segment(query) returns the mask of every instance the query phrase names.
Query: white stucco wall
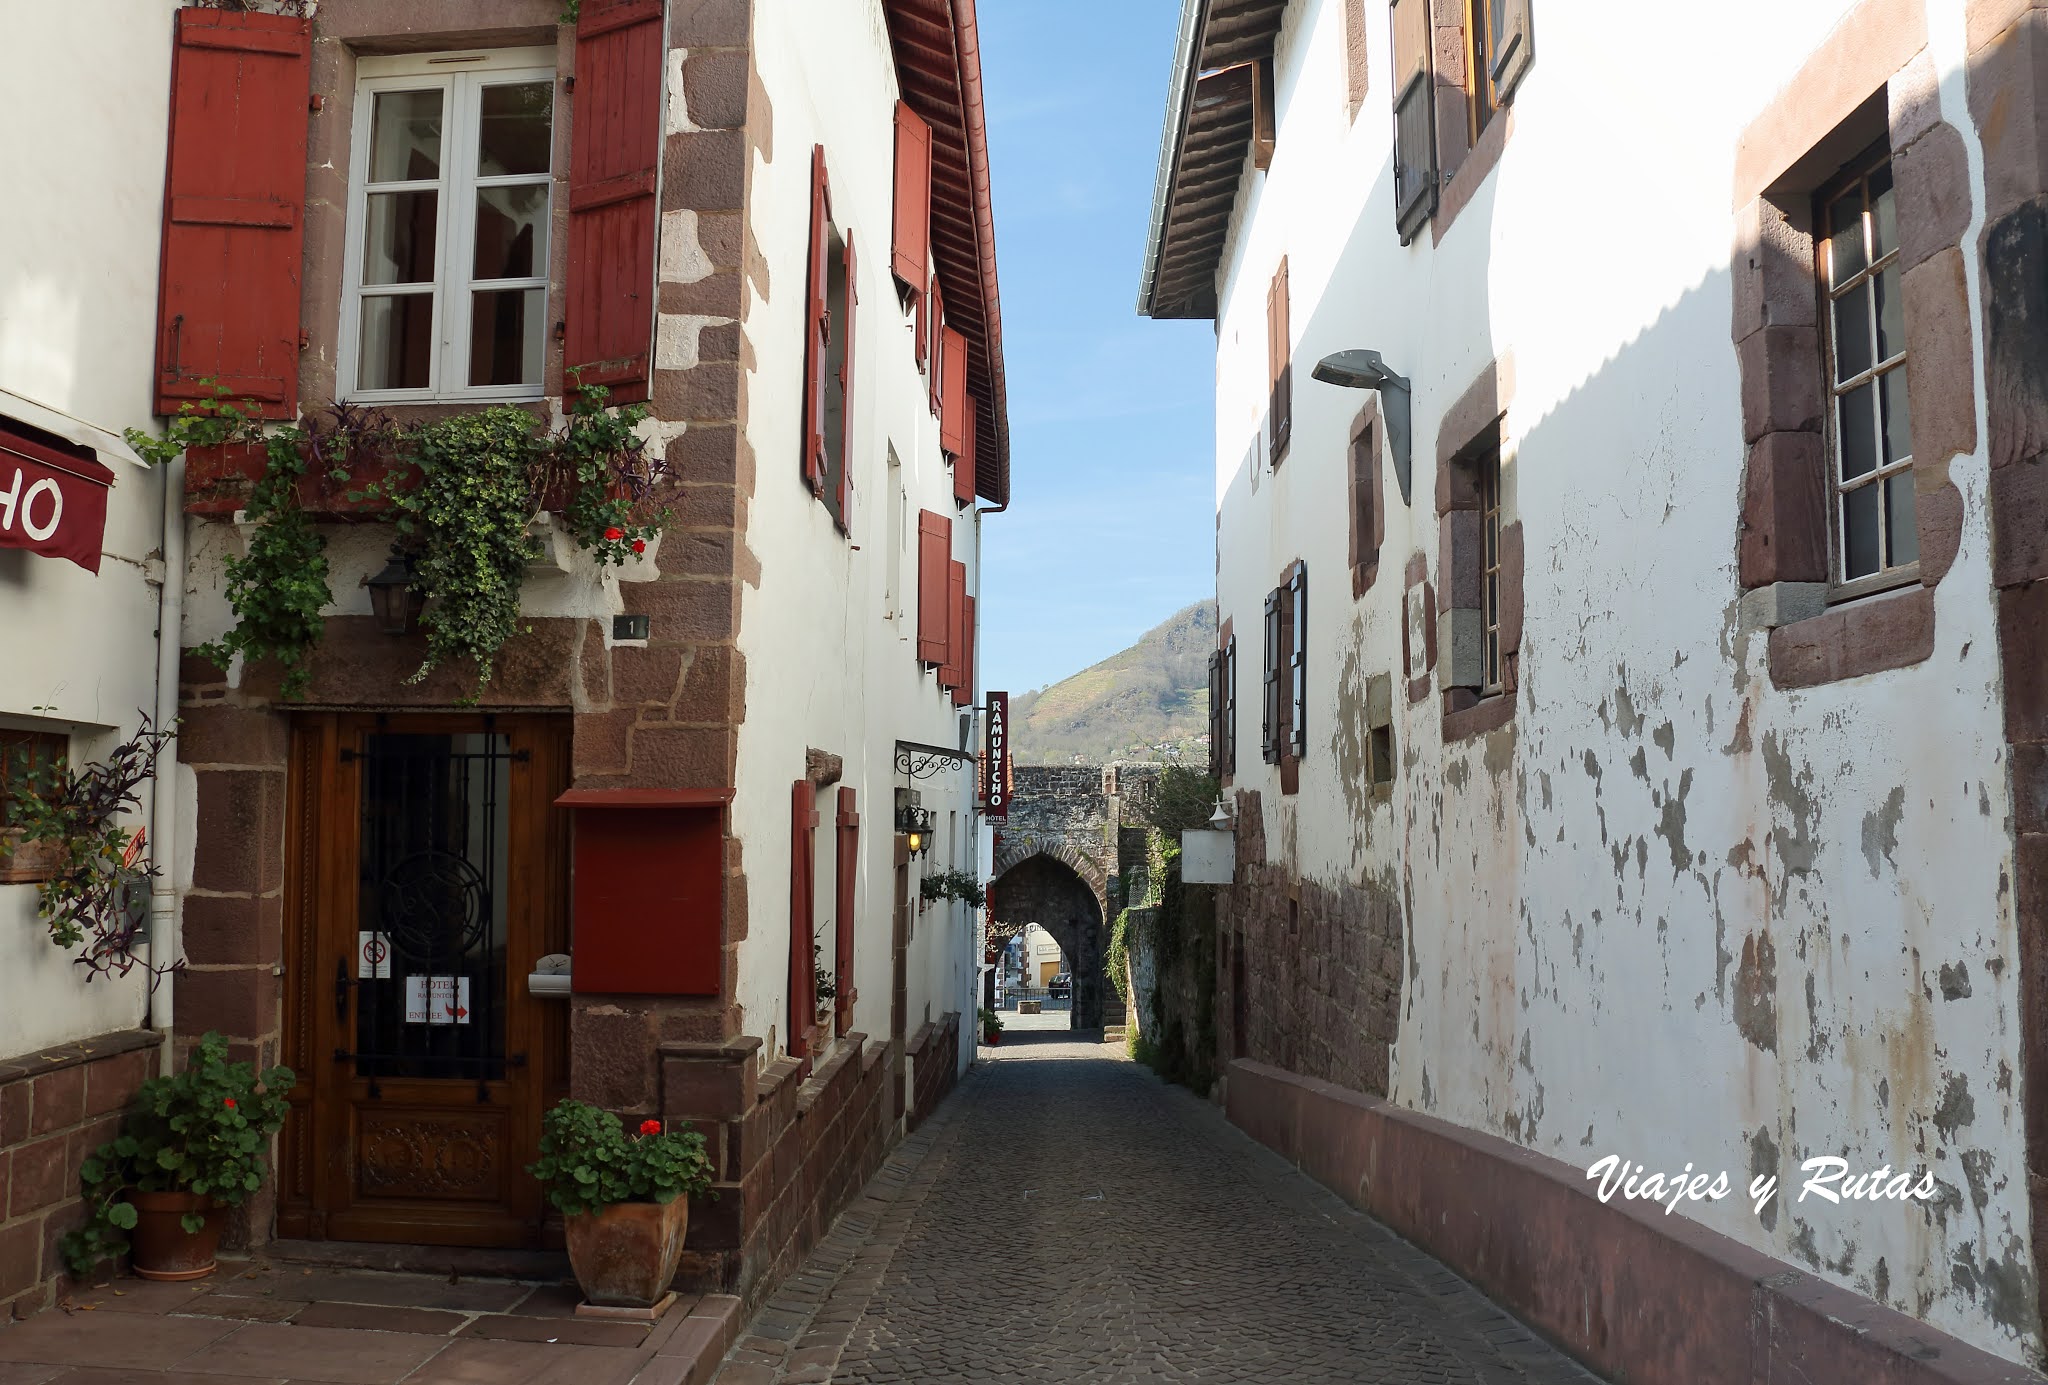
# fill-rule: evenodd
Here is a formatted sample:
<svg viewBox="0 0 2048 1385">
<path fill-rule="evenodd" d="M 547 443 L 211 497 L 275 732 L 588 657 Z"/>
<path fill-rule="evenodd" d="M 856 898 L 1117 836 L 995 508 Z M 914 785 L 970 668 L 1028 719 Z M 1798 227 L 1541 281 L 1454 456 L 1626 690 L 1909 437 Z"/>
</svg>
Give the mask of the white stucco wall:
<svg viewBox="0 0 2048 1385">
<path fill-rule="evenodd" d="M 143 567 L 161 548 L 161 479 L 113 444 L 126 426 L 149 427 L 173 0 L 78 0 L 67 4 L 0 8 L 0 111 L 9 132 L 9 214 L 0 220 L 0 413 L 73 438 L 98 430 L 102 461 L 115 470 L 99 575 L 64 561 L 0 548 L 0 626 L 11 655 L 0 663 L 0 724 L 71 733 L 73 763 L 94 758 L 134 729 L 140 712 L 154 709 L 159 588 Z M 145 992 L 140 975 L 92 981 L 51 943 L 37 917 L 34 884 L 0 885 L 0 1057 L 141 1023 Z"/>
<path fill-rule="evenodd" d="M 956 511 L 924 376 L 914 363 L 912 315 L 901 306 L 890 271 L 896 81 L 882 9 L 875 1 L 801 0 L 755 7 L 755 65 L 773 113 L 772 149 L 755 158 L 748 211 L 751 231 L 766 262 L 768 293 L 749 275 L 744 323 L 753 361 L 745 389 L 746 427 L 757 469 L 745 536 L 761 575 L 743 591 L 739 645 L 747 661 L 746 718 L 740 733 L 733 827 L 746 845 L 749 931 L 738 964 L 745 1030 L 787 1048 L 790 793 L 810 747 L 843 757 L 843 785 L 854 788 L 862 821 L 856 928 L 854 1029 L 880 1041 L 890 1037 L 893 853 L 894 748 L 898 740 L 957 747 L 962 715 L 916 654 L 917 511 L 954 516 L 954 556 L 969 565 L 968 593 L 978 592 L 978 522 L 972 510 Z M 851 533 L 845 536 L 799 478 L 803 336 L 812 149 L 825 145 L 834 224 L 855 237 L 857 284 Z M 962 1061 L 970 1057 L 978 936 L 972 911 L 954 902 L 918 910 L 919 879 L 927 866 L 973 869 L 980 851 L 971 765 L 918 781 L 923 806 L 935 815 L 934 848 L 910 866 L 911 925 L 907 961 L 906 1034 L 952 1010 L 963 1013 Z M 817 927 L 831 958 L 834 785 L 820 794 Z M 889 457 L 898 459 L 908 519 L 892 523 Z M 906 590 L 892 603 L 887 587 L 893 570 Z"/>
<path fill-rule="evenodd" d="M 1791 1187 L 1762 1220 L 1739 1195 L 1680 1212 L 2012 1359 L 2039 1350 L 2024 1173 L 2012 867 L 1981 450 L 1949 466 L 1966 511 L 1960 555 L 1937 589 L 1935 654 L 1917 666 L 1804 691 L 1773 690 L 1763 637 L 1738 630 L 1735 552 L 1744 443 L 1730 321 L 1731 190 L 1736 139 L 1850 6 L 1735 0 L 1708 25 L 1650 6 L 1619 27 L 1599 7 L 1537 2 L 1536 54 L 1501 162 L 1440 242 L 1399 246 L 1393 224 L 1387 7 L 1369 7 L 1370 92 L 1355 124 L 1347 118 L 1340 0 L 1298 0 L 1278 44 L 1281 125 L 1270 172 L 1246 171 L 1220 281 L 1217 474 L 1219 607 L 1240 638 L 1238 786 L 1261 789 L 1269 854 L 1305 878 L 1388 887 L 1406 899 L 1406 955 L 1392 1098 L 1584 1167 L 1609 1152 L 1660 1170 L 1774 1168 Z M 1511 727 L 1445 750 L 1437 694 L 1410 706 L 1401 659 L 1402 567 L 1418 552 L 1439 584 L 1434 492 L 1437 420 L 1491 359 L 1512 355 L 1515 383 L 1504 426 L 1504 521 L 1524 524 L 1527 559 L 1520 703 Z M 1414 509 L 1385 470 L 1386 537 L 1375 587 L 1352 601 L 1346 555 L 1345 438 L 1363 395 L 1310 381 L 1317 358 L 1369 346 L 1414 381 Z M 1291 798 L 1258 756 L 1260 603 L 1295 557 L 1309 565 L 1310 750 Z M 1797 1165 L 1816 1154 L 1845 1157 L 1853 1170 L 1930 1168 L 1942 1186 L 1933 1204 L 1795 1205 Z M 1293 287 L 1294 435 L 1284 464 L 1264 467 L 1266 290 L 1282 253 Z M 1400 773 L 1391 805 L 1365 801 L 1340 735 L 1374 673 L 1392 673 Z M 1964 98 L 1962 0 L 1929 0 L 1928 26 L 1943 115 L 1982 165 Z"/>
</svg>

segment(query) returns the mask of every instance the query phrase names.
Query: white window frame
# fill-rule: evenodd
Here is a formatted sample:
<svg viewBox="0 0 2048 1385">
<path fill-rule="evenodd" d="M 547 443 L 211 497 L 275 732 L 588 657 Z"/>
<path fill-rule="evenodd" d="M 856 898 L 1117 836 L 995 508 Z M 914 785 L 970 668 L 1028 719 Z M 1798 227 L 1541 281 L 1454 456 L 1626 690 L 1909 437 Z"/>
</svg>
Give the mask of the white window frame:
<svg viewBox="0 0 2048 1385">
<path fill-rule="evenodd" d="M 450 246 L 474 247 L 476 191 L 481 187 L 532 184 L 537 174 L 478 178 L 476 140 L 481 86 L 543 81 L 553 86 L 553 131 L 558 132 L 563 106 L 554 47 L 531 47 L 365 58 L 357 62 L 336 396 L 342 402 L 390 404 L 448 402 L 532 401 L 546 397 L 544 345 L 543 379 L 527 385 L 473 386 L 465 384 L 469 364 L 472 293 L 481 288 L 544 290 L 543 326 L 557 317 L 549 267 L 554 256 L 556 197 L 553 134 L 548 174 L 547 253 L 530 278 L 471 281 L 467 264 L 454 264 Z M 438 180 L 379 184 L 378 191 L 435 190 L 438 196 L 432 294 L 434 348 L 427 389 L 358 389 L 371 120 L 376 92 L 432 90 L 443 92 L 443 146 Z M 488 73 L 488 83 L 473 79 Z"/>
</svg>

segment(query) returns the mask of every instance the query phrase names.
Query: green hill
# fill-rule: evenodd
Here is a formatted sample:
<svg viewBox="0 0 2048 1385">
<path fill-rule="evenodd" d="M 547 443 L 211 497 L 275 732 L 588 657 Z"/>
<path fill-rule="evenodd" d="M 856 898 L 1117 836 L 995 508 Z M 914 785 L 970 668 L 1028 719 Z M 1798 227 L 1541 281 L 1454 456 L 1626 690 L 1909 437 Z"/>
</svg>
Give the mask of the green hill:
<svg viewBox="0 0 2048 1385">
<path fill-rule="evenodd" d="M 1056 684 L 1012 698 L 1011 727 L 1016 762 L 1022 764 L 1101 763 L 1119 759 L 1205 764 L 1208 741 L 1207 657 L 1217 644 L 1214 603 L 1206 600 L 1187 607 L 1141 637 L 1135 645 Z"/>
</svg>

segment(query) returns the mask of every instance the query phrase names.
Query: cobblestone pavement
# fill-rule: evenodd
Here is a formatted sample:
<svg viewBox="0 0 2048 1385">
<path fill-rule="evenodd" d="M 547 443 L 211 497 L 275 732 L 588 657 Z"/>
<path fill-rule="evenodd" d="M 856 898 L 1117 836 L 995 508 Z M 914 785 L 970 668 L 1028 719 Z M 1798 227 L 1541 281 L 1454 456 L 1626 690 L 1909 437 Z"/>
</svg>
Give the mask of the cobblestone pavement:
<svg viewBox="0 0 2048 1385">
<path fill-rule="evenodd" d="M 986 1055 L 938 1114 L 895 1152 L 804 1267 L 760 1311 L 719 1372 L 719 1385 L 800 1385 L 804 1382 L 1211 1382 L 1477 1382 L 1486 1385 L 1598 1385 L 1591 1377 L 1442 1266 L 1236 1131 L 1216 1109 L 1083 1035 L 1021 1034 Z"/>
</svg>

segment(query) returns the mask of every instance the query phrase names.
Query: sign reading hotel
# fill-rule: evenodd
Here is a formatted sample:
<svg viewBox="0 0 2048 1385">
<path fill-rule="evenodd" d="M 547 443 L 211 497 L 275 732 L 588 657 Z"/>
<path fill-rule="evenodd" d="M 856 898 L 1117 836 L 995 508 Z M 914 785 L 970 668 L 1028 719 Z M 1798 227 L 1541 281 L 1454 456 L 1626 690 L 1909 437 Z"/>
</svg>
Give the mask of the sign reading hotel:
<svg viewBox="0 0 2048 1385">
<path fill-rule="evenodd" d="M 981 759 L 981 794 L 986 817 L 1006 821 L 1012 786 L 1012 777 L 1008 735 L 1008 693 L 991 691 L 988 695 L 984 753 Z"/>
<path fill-rule="evenodd" d="M 44 556 L 65 558 L 96 574 L 99 570 L 112 471 L 96 461 L 71 455 L 0 427 L 0 547 L 20 548 Z"/>
</svg>

